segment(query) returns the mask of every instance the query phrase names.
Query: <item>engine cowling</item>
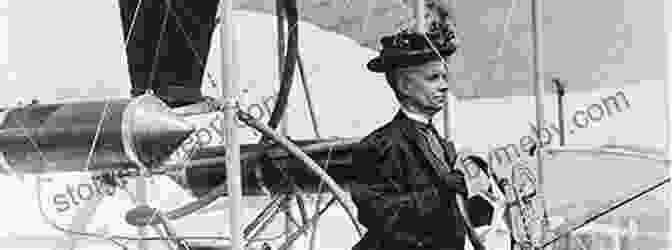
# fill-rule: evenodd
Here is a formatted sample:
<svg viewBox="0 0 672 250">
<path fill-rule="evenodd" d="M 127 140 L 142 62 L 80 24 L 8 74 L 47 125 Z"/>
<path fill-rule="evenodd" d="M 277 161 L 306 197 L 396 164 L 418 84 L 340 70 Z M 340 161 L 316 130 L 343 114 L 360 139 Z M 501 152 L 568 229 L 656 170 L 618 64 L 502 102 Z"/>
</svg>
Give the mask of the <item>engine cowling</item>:
<svg viewBox="0 0 672 250">
<path fill-rule="evenodd" d="M 53 104 L 48 106 L 52 110 L 39 121 L 31 120 L 21 121 L 15 116 L 11 117 L 16 127 L 7 128 L 0 131 L 0 149 L 4 154 L 7 164 L 16 171 L 31 173 L 58 172 L 117 169 L 141 166 L 152 167 L 169 156 L 194 129 L 190 124 L 171 112 L 169 107 L 156 97 L 151 95 L 144 95 L 131 99 L 123 99 L 82 102 L 63 104 L 55 108 Z M 42 111 L 47 105 L 35 105 L 12 111 L 29 113 Z M 32 124 L 32 126 L 22 126 L 22 124 Z"/>
</svg>

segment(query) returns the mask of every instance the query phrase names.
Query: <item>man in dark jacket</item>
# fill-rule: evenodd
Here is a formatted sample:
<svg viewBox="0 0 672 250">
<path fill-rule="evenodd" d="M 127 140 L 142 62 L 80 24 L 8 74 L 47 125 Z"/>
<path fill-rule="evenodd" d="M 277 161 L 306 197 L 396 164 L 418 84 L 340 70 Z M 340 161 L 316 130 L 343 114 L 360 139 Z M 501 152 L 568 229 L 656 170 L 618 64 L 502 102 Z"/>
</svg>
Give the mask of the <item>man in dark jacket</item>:
<svg viewBox="0 0 672 250">
<path fill-rule="evenodd" d="M 353 160 L 358 176 L 352 188 L 352 195 L 358 211 L 358 219 L 368 230 L 362 239 L 354 246 L 353 250 L 386 249 L 444 249 L 449 250 L 464 249 L 465 238 L 469 237 L 476 250 L 485 248 L 475 236 L 463 206 L 463 197 L 467 192 L 463 174 L 454 168 L 457 156 L 454 146 L 440 137 L 431 122 L 432 117 L 441 110 L 447 98 L 449 75 L 446 58 L 455 53 L 454 34 L 449 26 L 433 23 L 426 34 L 403 31 L 395 35 L 381 38 L 383 49 L 379 56 L 368 62 L 367 67 L 370 71 L 384 73 L 400 104 L 400 109 L 392 121 L 377 129 L 363 139 L 353 155 Z"/>
</svg>

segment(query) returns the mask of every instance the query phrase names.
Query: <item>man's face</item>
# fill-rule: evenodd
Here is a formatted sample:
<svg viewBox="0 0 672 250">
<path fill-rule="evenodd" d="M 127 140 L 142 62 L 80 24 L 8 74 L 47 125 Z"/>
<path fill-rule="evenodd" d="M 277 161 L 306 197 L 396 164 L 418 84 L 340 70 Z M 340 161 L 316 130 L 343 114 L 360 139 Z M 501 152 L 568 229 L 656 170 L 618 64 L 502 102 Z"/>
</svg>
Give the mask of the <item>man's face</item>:
<svg viewBox="0 0 672 250">
<path fill-rule="evenodd" d="M 421 112 L 428 114 L 433 114 L 441 110 L 447 99 L 448 84 L 450 80 L 450 75 L 447 69 L 441 61 L 432 61 L 422 65 L 404 68 L 399 71 L 400 75 L 399 88 L 403 95 L 407 97 L 408 103 Z"/>
</svg>

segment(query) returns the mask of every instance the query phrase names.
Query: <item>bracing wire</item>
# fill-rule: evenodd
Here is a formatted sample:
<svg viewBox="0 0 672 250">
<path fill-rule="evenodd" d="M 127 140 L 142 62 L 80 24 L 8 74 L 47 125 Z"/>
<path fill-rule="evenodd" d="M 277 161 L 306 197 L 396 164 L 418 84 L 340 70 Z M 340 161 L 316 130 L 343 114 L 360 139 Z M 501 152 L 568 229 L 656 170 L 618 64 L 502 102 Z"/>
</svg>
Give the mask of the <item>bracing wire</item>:
<svg viewBox="0 0 672 250">
<path fill-rule="evenodd" d="M 152 69 L 149 76 L 148 90 L 153 90 L 153 83 L 155 79 L 158 68 L 159 59 L 164 35 L 166 31 L 168 16 L 170 5 L 170 0 L 165 1 L 166 6 L 162 21 L 161 29 L 155 50 L 154 58 L 152 64 Z"/>
<path fill-rule="evenodd" d="M 134 11 L 133 17 L 131 22 L 129 30 L 129 34 L 127 36 L 125 41 L 124 42 L 124 46 L 127 47 L 134 30 L 134 28 L 136 21 L 138 13 L 139 13 L 140 7 L 142 4 L 142 0 L 139 0 Z"/>
<path fill-rule="evenodd" d="M 194 45 L 193 41 L 190 36 L 187 32 L 183 25 L 181 18 L 171 6 L 168 6 L 168 11 L 175 17 L 176 23 L 187 41 L 187 43 L 195 57 L 200 67 L 202 68 L 211 84 L 211 87 L 216 87 L 217 84 L 213 76 L 210 71 L 206 71 L 206 63 L 203 57 L 199 54 Z M 217 26 L 218 22 L 214 22 L 213 29 Z"/>
<path fill-rule="evenodd" d="M 105 119 L 108 112 L 109 101 L 106 100 L 105 103 L 103 111 L 101 114 L 101 117 L 97 125 L 96 132 L 93 139 L 92 144 L 88 153 L 85 165 L 85 171 L 87 171 L 88 172 L 91 161 L 97 144 L 99 139 L 100 133 L 102 129 L 103 123 Z"/>
<path fill-rule="evenodd" d="M 510 35 L 510 28 L 514 11 L 516 7 L 517 0 L 511 0 L 511 3 L 506 12 L 505 21 L 502 26 L 501 37 L 497 42 L 495 56 L 487 61 L 493 67 L 488 71 L 487 80 L 489 81 L 493 81 L 494 74 L 497 68 L 496 68 L 499 63 L 498 61 L 502 58 L 503 55 L 505 42 L 509 39 Z"/>
<path fill-rule="evenodd" d="M 127 249 L 127 247 L 115 240 L 107 237 L 101 234 L 83 233 L 70 230 L 59 225 L 53 221 L 49 219 L 44 210 L 41 200 L 42 179 L 39 174 L 36 179 L 36 189 L 37 203 L 39 210 L 41 216 L 44 222 L 49 225 L 53 228 L 57 230 L 68 234 L 72 234 L 84 236 L 89 236 L 106 240 L 110 241 L 123 249 Z M 15 121 L 21 128 L 24 132 L 27 138 L 31 144 L 38 153 L 43 164 L 44 170 L 51 165 L 43 152 L 39 147 L 37 143 L 31 135 L 29 130 L 18 118 L 14 117 Z"/>
<path fill-rule="evenodd" d="M 502 30 L 503 30 L 502 38 L 498 41 L 496 55 L 493 59 L 489 61 L 493 66 L 492 70 L 489 73 L 488 78 L 490 81 L 493 75 L 496 69 L 496 65 L 497 61 L 502 57 L 503 51 L 504 41 L 508 40 L 509 34 L 509 29 L 513 13 L 515 6 L 516 0 L 511 0 L 511 4 L 507 10 L 507 15 L 506 15 Z M 425 39 L 434 53 L 438 56 L 441 62 L 448 71 L 449 66 L 445 58 L 441 55 L 439 51 L 430 40 L 426 34 L 421 32 L 421 34 Z M 523 219 L 525 219 L 526 215 L 523 215 Z"/>
<path fill-rule="evenodd" d="M 44 221 L 55 229 L 68 234 L 98 238 L 108 240 L 121 247 L 126 250 L 128 248 L 114 239 L 137 240 L 154 240 L 152 239 L 169 240 L 174 239 L 174 237 L 128 237 L 117 235 L 107 236 L 102 234 L 76 231 L 65 228 L 59 225 L 48 218 L 40 201 L 41 199 L 41 179 L 38 177 L 37 182 L 38 187 L 36 190 L 39 210 Z M 98 138 L 102 129 L 103 122 L 107 114 L 109 102 L 106 102 L 100 121 L 99 121 L 92 145 L 88 155 L 85 168 L 88 169 L 91 161 Z M 17 123 L 26 131 L 26 135 L 33 146 L 38 152 L 41 158 L 44 163 L 45 167 L 50 165 L 44 154 L 39 148 L 38 144 L 34 140 L 25 127 L 22 122 L 17 120 Z M 123 45 L 127 46 L 133 33 L 137 17 L 142 1 L 140 0 L 136 6 L 130 28 L 129 29 L 129 33 Z M 162 39 L 160 37 L 155 56 L 154 67 L 153 73 L 156 68 L 156 63 L 158 59 L 158 55 Z M 162 38 L 165 29 L 168 11 L 164 15 L 164 19 L 161 36 Z M 219 239 L 225 239 L 226 237 L 211 236 L 213 237 L 196 237 L 196 238 Z M 195 147 L 189 153 L 188 160 L 191 160 L 191 157 L 197 148 Z M 133 195 L 126 189 L 124 189 L 129 195 L 133 201 Z"/>
<path fill-rule="evenodd" d="M 319 132 L 319 128 L 317 122 L 317 118 L 315 113 L 314 106 L 310 92 L 309 85 L 306 78 L 304 68 L 303 61 L 301 57 L 298 48 L 297 51 L 297 62 L 301 78 L 305 96 L 308 107 L 315 136 L 320 140 L 321 136 Z"/>
<path fill-rule="evenodd" d="M 229 240 L 229 237 L 216 236 L 188 237 L 137 237 L 117 235 L 108 235 L 95 233 L 76 231 L 60 226 L 48 217 L 41 202 L 42 181 L 39 177 L 36 184 L 38 187 L 36 190 L 39 210 L 42 217 L 45 222 L 55 229 L 64 233 L 74 235 L 97 238 L 108 240 L 124 249 L 129 248 L 119 241 L 124 240 L 129 241 L 140 240 L 164 240 L 187 239 L 212 239 Z M 85 168 L 88 169 L 102 128 L 102 125 L 108 111 L 108 103 L 106 102 L 104 111 L 101 115 L 89 154 L 88 154 Z M 129 29 L 129 34 L 124 41 L 124 45 L 127 46 L 132 36 L 142 1 L 140 0 L 136 6 L 130 28 Z M 27 133 L 28 138 L 31 143 L 39 153 L 44 165 L 49 166 L 50 164 L 34 139 Z M 202 59 L 193 46 L 192 42 L 185 30 L 180 20 L 177 21 L 185 37 L 188 41 L 193 52 L 197 58 Z M 160 38 L 157 46 L 153 68 L 151 76 L 153 78 L 155 71 L 162 39 Z M 266 241 L 275 240 L 283 237 L 284 234 L 275 237 L 267 238 L 258 238 L 253 241 Z M 165 12 L 161 35 L 162 37 L 165 30 L 165 26 L 168 12 Z M 193 154 L 197 149 L 195 146 L 190 152 L 186 164 L 191 160 Z M 294 30 L 298 25 L 294 24 L 288 29 Z M 203 64 L 202 60 L 198 60 L 201 67 L 206 68 Z M 19 121 L 17 121 L 26 131 L 28 129 Z M 129 197 L 134 198 L 129 190 L 125 189 L 129 193 Z M 178 19 L 180 18 L 176 13 L 171 12 Z M 167 10 L 171 10 L 168 4 Z M 152 80 L 150 80 L 150 89 L 151 85 Z M 210 77 L 209 71 L 208 76 Z"/>
<path fill-rule="evenodd" d="M 36 193 L 38 206 L 43 220 L 53 228 L 68 234 L 78 234 L 79 232 L 71 231 L 58 225 L 47 217 L 41 202 L 41 178 L 39 175 L 36 179 L 36 186 L 37 184 Z M 101 118 L 97 126 L 96 133 L 93 140 L 92 145 L 87 158 L 85 169 L 88 170 L 97 141 L 101 131 L 103 122 L 108 111 L 109 102 L 106 102 L 103 113 L 101 114 Z M 45 168 L 49 166 L 50 164 L 43 152 L 40 150 L 38 145 L 32 137 L 28 130 L 21 121 L 14 117 L 16 121 L 25 132 L 28 139 L 40 156 Z M 124 42 L 125 49 L 134 33 L 134 29 L 139 11 L 142 4 L 142 0 L 140 0 L 136 6 L 126 39 Z M 123 249 L 128 249 L 125 245 L 113 239 L 110 239 L 101 234 L 91 234 L 90 236 L 111 241 L 113 243 Z"/>
<path fill-rule="evenodd" d="M 314 209 L 316 214 L 318 213 L 319 209 L 320 206 L 324 196 L 321 193 L 324 185 L 324 181 L 322 180 L 321 180 L 318 186 L 317 193 L 316 192 L 317 198 L 317 200 L 315 204 L 315 208 Z M 331 155 L 333 150 L 334 145 L 330 145 L 327 155 L 327 159 L 325 161 L 325 171 L 328 171 L 330 164 Z M 314 227 L 314 231 L 311 235 L 309 241 L 309 249 L 312 250 L 314 249 L 316 242 L 316 231 L 317 231 Z M 316 218 L 313 226 L 316 226 L 318 222 L 318 219 Z"/>
</svg>

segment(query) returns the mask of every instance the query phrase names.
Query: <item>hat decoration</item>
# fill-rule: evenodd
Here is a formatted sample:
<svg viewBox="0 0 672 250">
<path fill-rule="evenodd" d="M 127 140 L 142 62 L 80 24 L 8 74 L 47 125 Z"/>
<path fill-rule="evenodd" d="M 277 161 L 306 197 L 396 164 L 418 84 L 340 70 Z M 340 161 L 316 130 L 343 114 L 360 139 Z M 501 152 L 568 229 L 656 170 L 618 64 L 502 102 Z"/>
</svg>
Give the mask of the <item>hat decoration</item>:
<svg viewBox="0 0 672 250">
<path fill-rule="evenodd" d="M 435 60 L 452 55 L 456 51 L 458 46 L 455 32 L 450 24 L 435 22 L 430 23 L 427 33 L 418 33 L 407 29 L 403 29 L 394 35 L 382 37 L 380 41 L 383 48 L 378 56 L 369 61 L 367 67 L 370 71 L 377 72 L 386 72 L 394 68 L 419 65 L 431 60 Z"/>
</svg>

